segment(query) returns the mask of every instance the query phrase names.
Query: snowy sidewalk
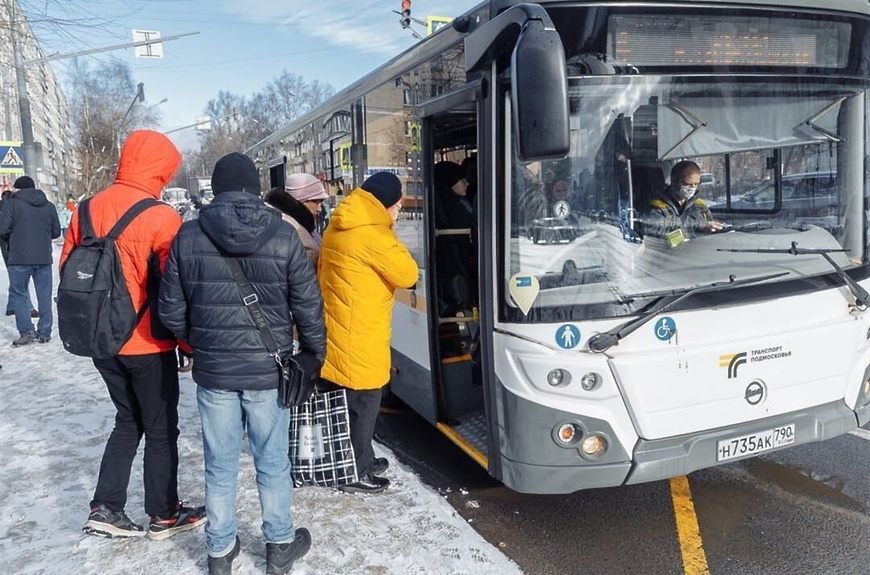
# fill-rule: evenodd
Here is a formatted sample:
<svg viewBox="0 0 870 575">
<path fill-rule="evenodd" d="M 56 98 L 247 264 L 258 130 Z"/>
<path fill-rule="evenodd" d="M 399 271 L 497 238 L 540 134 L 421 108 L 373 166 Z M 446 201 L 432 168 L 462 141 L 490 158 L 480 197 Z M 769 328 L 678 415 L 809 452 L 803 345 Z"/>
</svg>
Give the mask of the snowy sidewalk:
<svg viewBox="0 0 870 575">
<path fill-rule="evenodd" d="M 89 575 L 164 573 L 187 575 L 207 573 L 203 528 L 160 541 L 103 539 L 82 534 L 104 444 L 112 427 L 114 412 L 101 378 L 89 360 L 65 353 L 57 336 L 56 322 L 50 343 L 13 348 L 10 343 L 17 335 L 13 316 L 0 321 L 0 499 L 0 572 L 12 574 L 64 574 Z M 520 575 L 520 569 L 497 549 L 482 539 L 443 498 L 426 486 L 381 445 L 376 450 L 390 459 L 391 487 L 381 495 L 349 495 L 334 490 L 308 487 L 295 490 L 294 521 L 312 531 L 313 548 L 291 571 L 296 575 Z M 179 495 L 196 506 L 204 503 L 202 447 L 194 384 L 187 373 L 181 375 Z M 265 551 L 260 528 L 260 515 L 252 458 L 246 445 L 242 454 L 237 509 L 242 550 L 234 565 L 234 574 L 262 574 L 265 569 Z M 127 512 L 136 522 L 148 523 L 143 508 L 141 445 L 130 482 Z M 5 305 L 9 282 L 4 268 L 0 270 L 0 306 Z"/>
</svg>

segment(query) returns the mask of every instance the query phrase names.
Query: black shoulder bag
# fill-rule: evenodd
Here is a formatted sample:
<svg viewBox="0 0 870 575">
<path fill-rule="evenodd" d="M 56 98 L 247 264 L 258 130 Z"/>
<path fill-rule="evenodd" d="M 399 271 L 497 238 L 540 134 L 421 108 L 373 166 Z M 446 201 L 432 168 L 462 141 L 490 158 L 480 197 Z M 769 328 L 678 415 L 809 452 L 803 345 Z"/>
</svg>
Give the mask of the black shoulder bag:
<svg viewBox="0 0 870 575">
<path fill-rule="evenodd" d="M 294 356 L 290 351 L 281 354 L 267 322 L 257 296 L 236 258 L 224 255 L 224 259 L 227 263 L 232 276 L 238 285 L 244 304 L 251 313 L 266 349 L 275 361 L 279 369 L 278 402 L 284 409 L 304 404 L 311 396 L 319 379 L 321 361 L 313 354 L 304 350 Z"/>
</svg>

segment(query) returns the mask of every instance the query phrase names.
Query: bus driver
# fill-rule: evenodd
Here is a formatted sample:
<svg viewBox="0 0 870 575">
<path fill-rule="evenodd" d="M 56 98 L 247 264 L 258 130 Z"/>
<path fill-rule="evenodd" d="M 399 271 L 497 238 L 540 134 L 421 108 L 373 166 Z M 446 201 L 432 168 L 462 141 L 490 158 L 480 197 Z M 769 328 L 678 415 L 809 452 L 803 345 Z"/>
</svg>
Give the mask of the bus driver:
<svg viewBox="0 0 870 575">
<path fill-rule="evenodd" d="M 725 226 L 721 223 L 714 221 L 706 202 L 697 195 L 701 179 L 701 169 L 695 162 L 684 160 L 674 165 L 671 171 L 670 184 L 650 201 L 651 209 L 644 223 L 645 234 L 664 238 L 671 247 L 675 247 L 687 239 L 702 234 L 719 232 Z"/>
</svg>

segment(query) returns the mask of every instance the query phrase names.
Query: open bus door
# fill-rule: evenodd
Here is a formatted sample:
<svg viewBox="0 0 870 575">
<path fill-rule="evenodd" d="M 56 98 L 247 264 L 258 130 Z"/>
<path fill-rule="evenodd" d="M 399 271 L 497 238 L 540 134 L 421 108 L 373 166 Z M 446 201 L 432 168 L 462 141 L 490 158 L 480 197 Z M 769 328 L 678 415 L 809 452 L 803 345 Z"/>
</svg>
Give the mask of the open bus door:
<svg viewBox="0 0 870 575">
<path fill-rule="evenodd" d="M 394 321 L 393 348 L 405 355 L 413 353 L 402 349 L 404 340 L 420 354 L 425 344 L 426 364 L 430 367 L 426 378 L 400 368 L 392 375 L 391 391 L 436 426 L 483 466 L 487 468 L 488 438 L 485 402 L 479 363 L 474 354 L 477 343 L 480 301 L 478 263 L 477 223 L 473 228 L 457 228 L 446 225 L 442 199 L 437 195 L 433 178 L 433 166 L 440 161 L 452 161 L 458 164 L 479 151 L 480 113 L 482 82 L 475 81 L 423 103 L 419 107 L 422 124 L 422 162 L 424 166 L 424 219 L 428 257 L 413 297 L 420 308 L 421 292 L 426 294 L 425 332 L 421 330 L 410 339 L 402 338 Z M 485 188 L 483 178 L 478 178 L 480 196 Z M 480 155 L 476 157 L 478 174 L 483 168 Z M 397 303 L 407 297 L 397 292 Z M 417 364 L 425 358 L 417 357 Z"/>
</svg>

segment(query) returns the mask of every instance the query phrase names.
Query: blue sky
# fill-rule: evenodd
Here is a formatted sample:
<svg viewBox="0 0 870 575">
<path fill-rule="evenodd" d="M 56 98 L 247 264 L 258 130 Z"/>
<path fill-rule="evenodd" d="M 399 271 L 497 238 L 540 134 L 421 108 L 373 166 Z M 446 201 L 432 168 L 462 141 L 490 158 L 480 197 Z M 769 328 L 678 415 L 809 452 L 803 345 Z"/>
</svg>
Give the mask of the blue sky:
<svg viewBox="0 0 870 575">
<path fill-rule="evenodd" d="M 224 90 L 246 97 L 261 89 L 284 69 L 303 77 L 307 81 L 316 80 L 330 84 L 338 91 L 416 42 L 409 31 L 402 29 L 393 10 L 400 10 L 401 0 L 90 0 L 73 9 L 76 23 L 67 26 L 65 34 L 40 34 L 45 52 L 65 54 L 132 41 L 131 29 L 160 31 L 162 37 L 195 32 L 199 33 L 163 43 L 164 59 L 136 59 L 132 48 L 84 57 L 96 61 L 114 56 L 127 62 L 136 82 L 144 82 L 146 105 L 168 100 L 159 106 L 164 130 L 194 123 L 208 101 Z M 477 4 L 477 0 L 412 0 L 412 16 L 424 21 L 427 15 L 456 16 Z M 180 148 L 194 147 L 197 140 L 193 129 L 171 134 Z M 40 11 L 46 3 L 36 0 L 21 0 L 33 19 L 33 8 Z M 55 71 L 63 79 L 69 63 L 61 60 L 54 63 Z M 425 35 L 425 28 L 415 24 L 412 28 Z M 53 16 L 63 15 L 59 8 L 49 13 Z M 59 2 L 67 6 L 80 3 Z"/>
</svg>

